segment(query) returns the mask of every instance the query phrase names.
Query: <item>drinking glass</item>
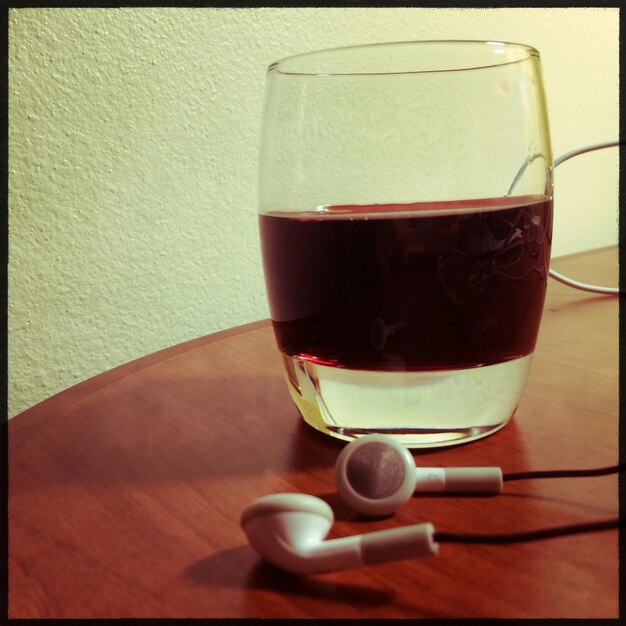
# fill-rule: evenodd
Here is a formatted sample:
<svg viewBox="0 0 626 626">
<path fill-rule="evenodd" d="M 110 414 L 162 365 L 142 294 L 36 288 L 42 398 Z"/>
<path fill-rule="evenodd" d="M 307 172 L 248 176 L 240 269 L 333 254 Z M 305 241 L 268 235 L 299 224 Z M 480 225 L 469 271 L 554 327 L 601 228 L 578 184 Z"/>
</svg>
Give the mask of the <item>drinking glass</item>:
<svg viewBox="0 0 626 626">
<path fill-rule="evenodd" d="M 267 293 L 274 332 L 290 394 L 307 424 L 344 441 L 369 433 L 386 433 L 412 448 L 450 445 L 479 439 L 502 428 L 515 412 L 527 378 L 541 319 L 548 274 L 552 224 L 552 158 L 539 54 L 531 46 L 493 41 L 418 41 L 363 45 L 317 51 L 284 58 L 268 67 L 261 140 L 259 176 L 259 227 Z"/>
</svg>

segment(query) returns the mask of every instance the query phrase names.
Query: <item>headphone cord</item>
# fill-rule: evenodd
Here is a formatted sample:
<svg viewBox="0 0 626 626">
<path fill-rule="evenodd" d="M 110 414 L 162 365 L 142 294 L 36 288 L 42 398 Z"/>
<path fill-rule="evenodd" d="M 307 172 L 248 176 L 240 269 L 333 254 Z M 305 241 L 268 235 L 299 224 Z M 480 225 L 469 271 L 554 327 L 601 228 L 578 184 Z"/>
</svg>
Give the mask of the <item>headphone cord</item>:
<svg viewBox="0 0 626 626">
<path fill-rule="evenodd" d="M 503 473 L 502 477 L 503 481 L 509 481 L 526 479 L 541 478 L 579 477 L 592 476 L 599 476 L 623 472 L 626 470 L 626 464 L 618 464 L 618 465 L 600 468 L 589 469 L 559 470 L 546 470 L 510 473 Z"/>
<path fill-rule="evenodd" d="M 620 287 L 608 287 L 584 283 L 567 277 L 550 268 L 549 273 L 550 277 L 558 281 L 571 287 L 585 291 L 607 295 L 621 295 Z M 617 147 L 623 145 L 623 141 L 615 140 L 593 144 L 567 152 L 554 159 L 553 165 L 554 169 L 564 162 L 576 156 L 593 151 L 611 147 Z M 507 193 L 508 196 L 512 194 L 514 188 L 524 174 L 526 169 L 532 162 L 538 158 L 546 158 L 540 153 L 533 153 L 522 166 L 515 177 Z"/>
<path fill-rule="evenodd" d="M 618 518 L 586 523 L 549 528 L 517 533 L 501 534 L 471 534 L 440 532 L 435 533 L 433 537 L 435 541 L 441 542 L 481 544 L 501 544 L 518 543 L 539 540 L 574 534 L 607 530 L 625 527 L 626 523 Z M 623 472 L 626 468 L 626 464 L 617 464 L 619 465 L 600 468 L 575 470 L 556 470 L 503 473 L 503 481 L 507 481 L 537 478 L 547 478 L 597 476 Z"/>
<path fill-rule="evenodd" d="M 439 532 L 434 533 L 433 538 L 436 542 L 483 544 L 505 544 L 526 542 L 545 539 L 574 534 L 622 528 L 626 525 L 623 519 L 610 519 L 593 522 L 549 528 L 517 533 L 499 534 L 470 534 Z"/>
<path fill-rule="evenodd" d="M 552 278 L 571 287 L 585 291 L 608 295 L 620 295 L 620 288 L 607 287 L 583 283 L 567 277 L 550 268 L 549 274 Z M 607 142 L 597 143 L 573 150 L 560 156 L 554 160 L 554 167 L 555 167 L 575 156 L 593 151 L 610 147 L 616 147 L 623 144 L 619 141 L 609 141 Z"/>
</svg>

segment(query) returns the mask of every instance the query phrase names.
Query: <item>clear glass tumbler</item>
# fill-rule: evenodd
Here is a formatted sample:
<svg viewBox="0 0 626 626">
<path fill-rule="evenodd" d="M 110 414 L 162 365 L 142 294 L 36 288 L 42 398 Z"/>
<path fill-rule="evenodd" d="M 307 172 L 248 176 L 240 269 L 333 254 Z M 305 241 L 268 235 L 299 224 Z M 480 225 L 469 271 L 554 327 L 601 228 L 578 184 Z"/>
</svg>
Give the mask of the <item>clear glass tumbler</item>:
<svg viewBox="0 0 626 626">
<path fill-rule="evenodd" d="M 372 432 L 390 434 L 412 449 L 467 442 L 491 434 L 505 425 L 517 408 L 528 373 L 541 319 L 548 274 L 552 224 L 552 158 L 539 54 L 530 46 L 492 41 L 418 41 L 364 45 L 313 52 L 284 58 L 268 67 L 259 166 L 259 223 L 267 292 L 277 347 L 282 352 L 288 389 L 305 421 L 322 432 L 347 440 Z"/>
</svg>

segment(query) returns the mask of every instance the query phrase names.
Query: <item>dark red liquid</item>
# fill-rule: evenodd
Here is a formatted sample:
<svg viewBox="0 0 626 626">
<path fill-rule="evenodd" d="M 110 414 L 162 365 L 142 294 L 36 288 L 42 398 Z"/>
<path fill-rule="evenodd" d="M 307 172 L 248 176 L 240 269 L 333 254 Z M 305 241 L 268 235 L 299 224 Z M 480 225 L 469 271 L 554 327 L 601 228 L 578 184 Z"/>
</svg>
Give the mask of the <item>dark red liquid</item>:
<svg viewBox="0 0 626 626">
<path fill-rule="evenodd" d="M 547 278 L 552 225 L 552 200 L 537 196 L 425 204 L 327 207 L 326 212 L 280 213 L 260 215 L 260 230 L 266 282 L 277 345 L 287 355 L 346 368 L 415 370 L 468 367 L 497 363 L 530 354 L 534 349 L 543 307 Z"/>
</svg>

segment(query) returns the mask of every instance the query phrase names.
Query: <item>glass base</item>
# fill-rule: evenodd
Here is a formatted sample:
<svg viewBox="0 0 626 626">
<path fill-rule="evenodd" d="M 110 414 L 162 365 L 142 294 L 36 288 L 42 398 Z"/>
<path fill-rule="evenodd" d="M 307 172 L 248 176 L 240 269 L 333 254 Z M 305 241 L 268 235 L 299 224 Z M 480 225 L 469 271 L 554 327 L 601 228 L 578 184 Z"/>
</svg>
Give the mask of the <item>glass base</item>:
<svg viewBox="0 0 626 626">
<path fill-rule="evenodd" d="M 462 444 L 485 437 L 502 428 L 508 421 L 516 409 L 529 372 L 532 355 L 493 365 L 451 370 L 391 372 L 355 370 L 330 367 L 283 355 L 286 377 L 290 393 L 305 421 L 319 431 L 344 440 L 351 440 L 368 433 L 379 433 L 392 436 L 409 448 L 429 448 Z"/>
</svg>

